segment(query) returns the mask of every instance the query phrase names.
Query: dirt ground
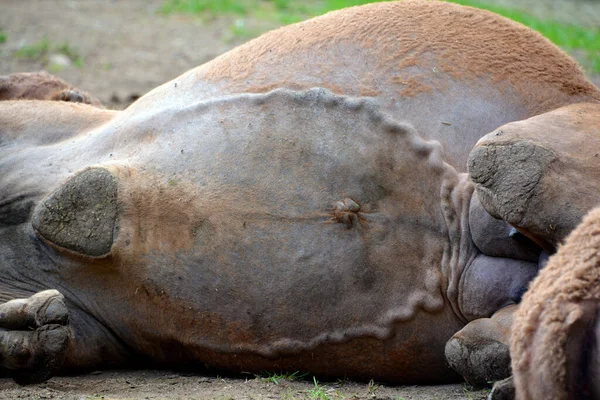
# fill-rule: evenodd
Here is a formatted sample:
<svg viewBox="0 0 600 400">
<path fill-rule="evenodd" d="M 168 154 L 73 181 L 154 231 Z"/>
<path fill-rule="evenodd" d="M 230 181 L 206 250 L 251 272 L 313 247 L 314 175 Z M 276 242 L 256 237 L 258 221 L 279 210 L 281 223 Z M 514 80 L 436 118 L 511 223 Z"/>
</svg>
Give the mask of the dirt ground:
<svg viewBox="0 0 600 400">
<path fill-rule="evenodd" d="M 220 400 L 305 399 L 363 399 L 396 400 L 461 400 L 466 399 L 483 400 L 487 395 L 487 390 L 470 390 L 466 385 L 413 386 L 393 387 L 374 384 L 347 382 L 325 383 L 317 382 L 320 390 L 316 392 L 314 382 L 301 381 L 278 380 L 276 384 L 265 379 L 250 376 L 246 379 L 238 379 L 184 374 L 168 371 L 145 370 L 147 371 L 98 371 L 88 375 L 73 377 L 56 377 L 43 384 L 21 387 L 7 379 L 0 379 L 0 399 L 59 399 L 74 400 L 127 399 L 216 399 Z"/>
<path fill-rule="evenodd" d="M 133 100 L 154 87 L 181 74 L 188 69 L 203 63 L 249 38 L 233 36 L 229 27 L 235 19 L 224 17 L 211 19 L 177 15 L 165 16 L 156 14 L 162 0 L 2 0 L 0 7 L 0 31 L 6 35 L 6 43 L 0 43 L 0 75 L 16 72 L 39 70 L 45 68 L 96 96 L 110 108 L 123 108 Z M 145 371 L 101 371 L 77 377 L 56 377 L 43 384 L 20 387 L 8 379 L 0 379 L 0 398 L 9 399 L 157 399 L 170 398 L 223 399 L 280 399 L 321 398 L 312 381 L 298 381 L 278 380 L 277 384 L 263 378 L 237 379 L 149 370 Z M 320 390 L 330 399 L 485 399 L 488 390 L 471 390 L 463 384 L 420 387 L 415 386 L 393 387 L 350 382 L 319 383 Z M 600 26 L 600 2 L 588 2 L 581 0 L 496 0 L 497 4 L 522 7 L 543 18 L 556 18 L 565 22 L 574 21 L 591 26 Z M 15 51 L 23 46 L 38 43 L 45 37 L 49 51 L 37 60 L 15 56 Z M 276 26 L 274 22 L 243 20 L 253 30 L 265 30 Z M 595 83 L 600 83 L 599 76 L 593 76 Z M 68 59 L 59 55 L 68 52 Z M 65 51 L 65 42 L 70 51 Z"/>
</svg>

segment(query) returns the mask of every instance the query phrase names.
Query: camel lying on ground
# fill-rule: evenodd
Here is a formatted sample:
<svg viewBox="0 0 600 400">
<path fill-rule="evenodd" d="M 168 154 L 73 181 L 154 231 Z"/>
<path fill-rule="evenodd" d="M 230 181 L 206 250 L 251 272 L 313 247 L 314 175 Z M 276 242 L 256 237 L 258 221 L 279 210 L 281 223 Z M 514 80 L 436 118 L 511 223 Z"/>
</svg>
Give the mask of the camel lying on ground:
<svg viewBox="0 0 600 400">
<path fill-rule="evenodd" d="M 540 35 L 493 13 L 443 2 L 411 0 L 375 4 L 343 10 L 268 33 L 151 91 L 123 111 L 109 111 L 76 103 L 20 100 L 0 102 L 0 327 L 0 367 L 21 383 L 43 381 L 54 374 L 116 366 L 184 366 L 233 373 L 288 370 L 309 372 L 321 377 L 419 383 L 451 381 L 460 377 L 447 363 L 472 383 L 484 383 L 509 375 L 508 334 L 516 304 L 538 270 L 541 247 L 486 211 L 487 197 L 479 198 L 465 171 L 469 152 L 481 136 L 506 123 L 559 111 L 574 105 L 600 103 L 600 91 L 588 82 L 574 61 Z M 485 171 L 477 170 L 478 183 L 485 182 Z"/>
</svg>

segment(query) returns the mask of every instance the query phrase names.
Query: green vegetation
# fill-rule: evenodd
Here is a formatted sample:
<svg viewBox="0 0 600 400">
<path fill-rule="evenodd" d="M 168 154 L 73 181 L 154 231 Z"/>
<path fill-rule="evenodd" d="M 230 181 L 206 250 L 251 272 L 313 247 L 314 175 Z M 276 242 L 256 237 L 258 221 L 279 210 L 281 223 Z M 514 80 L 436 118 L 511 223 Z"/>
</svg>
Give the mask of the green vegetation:
<svg viewBox="0 0 600 400">
<path fill-rule="evenodd" d="M 291 373 L 282 373 L 278 374 L 265 371 L 259 375 L 255 376 L 259 379 L 265 382 L 269 382 L 278 385 L 280 381 L 285 380 L 292 381 L 300 379 L 304 379 L 307 375 L 307 373 L 302 374 L 298 371 Z"/>
<path fill-rule="evenodd" d="M 0 30 L 0 44 L 2 44 L 6 42 L 7 40 L 7 34 L 2 30 Z"/>
<path fill-rule="evenodd" d="M 180 13 L 196 15 L 209 18 L 225 15 L 235 16 L 236 20 L 229 26 L 229 33 L 233 38 L 246 39 L 258 35 L 262 31 L 248 27 L 245 17 L 267 21 L 272 23 L 284 25 L 299 21 L 334 10 L 346 7 L 365 4 L 374 2 L 374 0 L 313 0 L 304 2 L 288 0 L 165 0 L 160 9 L 163 14 Z M 518 9 L 499 6 L 495 5 L 492 0 L 446 0 L 451 2 L 489 10 L 514 20 L 540 32 L 554 43 L 567 51 L 575 53 L 586 70 L 600 73 L 600 28 L 565 24 L 557 21 L 549 20 L 541 20 L 530 14 Z"/>
<path fill-rule="evenodd" d="M 234 23 L 230 24 L 228 28 L 229 36 L 225 38 L 228 42 L 229 41 L 235 38 L 242 39 L 249 39 L 256 36 L 260 35 L 261 31 L 254 29 L 248 27 L 245 19 L 239 18 L 234 21 Z"/>
<path fill-rule="evenodd" d="M 66 41 L 56 47 L 56 52 L 64 55 L 68 57 L 73 63 L 77 68 L 81 68 L 83 65 L 83 58 L 76 49 L 72 47 L 69 43 Z"/>
<path fill-rule="evenodd" d="M 328 400 L 329 399 L 323 388 L 319 386 L 318 382 L 314 376 L 313 377 L 314 385 L 313 389 L 309 390 L 308 393 L 310 399 L 324 400 Z"/>
<path fill-rule="evenodd" d="M 379 385 L 376 384 L 373 379 L 371 379 L 368 384 L 367 387 L 367 394 L 371 396 L 374 396 L 377 389 L 378 389 Z"/>
<path fill-rule="evenodd" d="M 245 2 L 237 0 L 173 0 L 162 3 L 161 12 L 166 13 L 170 13 L 175 12 L 191 14 L 199 14 L 205 12 L 209 12 L 214 15 L 231 14 L 246 15 L 248 11 L 247 4 L 244 4 Z"/>
<path fill-rule="evenodd" d="M 20 58 L 34 60 L 41 60 L 47 58 L 50 45 L 49 41 L 45 36 L 41 40 L 31 45 L 25 45 L 14 52 L 15 57 Z"/>
<path fill-rule="evenodd" d="M 464 397 L 468 399 L 472 399 L 476 398 L 474 397 L 475 395 L 478 399 L 481 395 L 484 395 L 487 399 L 487 395 L 492 391 L 488 388 L 476 390 L 475 388 L 470 385 L 464 382 L 462 386 Z M 491 385 L 495 382 L 491 381 L 487 383 Z"/>
<path fill-rule="evenodd" d="M 596 73 L 600 73 L 600 52 L 598 51 L 589 51 L 586 57 L 586 61 L 583 61 L 579 60 L 580 62 L 584 64 L 584 68 L 589 71 L 592 72 Z"/>
<path fill-rule="evenodd" d="M 52 72 L 57 72 L 64 67 L 63 66 L 50 63 L 50 54 L 52 53 L 64 55 L 71 61 L 76 68 L 82 68 L 83 64 L 83 57 L 66 41 L 60 44 L 54 44 L 45 36 L 40 40 L 30 45 L 24 45 L 14 52 L 14 57 L 17 58 L 41 62 L 45 66 Z"/>
<path fill-rule="evenodd" d="M 284 380 L 290 381 L 306 379 L 308 373 L 301 374 L 297 371 L 293 373 L 285 373 L 275 374 L 277 373 L 264 372 L 256 376 L 256 379 L 278 385 Z M 314 385 L 312 389 L 306 391 L 306 396 L 302 396 L 305 398 L 320 400 L 329 400 L 333 398 L 344 398 L 346 397 L 336 390 L 328 390 L 331 394 L 327 394 L 324 387 L 319 385 L 319 384 L 315 376 L 312 378 Z M 284 399 L 291 400 L 295 400 L 292 388 L 288 388 L 287 392 L 283 397 Z M 371 382 L 368 387 L 369 394 L 374 394 L 377 386 Z"/>
<path fill-rule="evenodd" d="M 251 16 L 273 20 L 281 24 L 287 24 L 300 21 L 307 18 L 325 13 L 329 11 L 362 4 L 372 3 L 374 0 L 325 0 L 301 2 L 290 0 L 273 0 L 269 1 L 263 0 L 166 0 L 160 9 L 163 14 L 180 13 L 215 17 L 225 15 Z"/>
</svg>

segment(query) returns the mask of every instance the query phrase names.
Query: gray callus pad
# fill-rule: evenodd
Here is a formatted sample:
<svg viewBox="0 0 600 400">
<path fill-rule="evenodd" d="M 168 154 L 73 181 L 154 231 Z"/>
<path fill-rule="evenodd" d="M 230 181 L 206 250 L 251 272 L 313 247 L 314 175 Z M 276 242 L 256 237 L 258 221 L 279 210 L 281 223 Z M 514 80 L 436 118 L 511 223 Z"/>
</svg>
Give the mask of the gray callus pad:
<svg viewBox="0 0 600 400">
<path fill-rule="evenodd" d="M 93 257 L 109 254 L 113 241 L 114 229 L 117 216 L 117 179 L 110 172 L 103 168 L 90 168 L 74 176 L 55 192 L 48 196 L 36 207 L 32 222 L 34 228 L 38 234 L 51 243 L 74 252 Z"/>
</svg>

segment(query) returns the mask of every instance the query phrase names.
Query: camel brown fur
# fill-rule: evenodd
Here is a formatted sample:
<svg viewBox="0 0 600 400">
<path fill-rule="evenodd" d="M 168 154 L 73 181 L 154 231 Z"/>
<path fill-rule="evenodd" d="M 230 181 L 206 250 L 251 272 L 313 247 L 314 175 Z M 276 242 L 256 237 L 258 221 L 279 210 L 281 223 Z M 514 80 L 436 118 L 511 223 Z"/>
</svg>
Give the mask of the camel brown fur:
<svg viewBox="0 0 600 400">
<path fill-rule="evenodd" d="M 382 90 L 383 83 L 398 88 L 400 96 L 412 96 L 422 93 L 449 90 L 448 77 L 458 81 L 472 81 L 475 77 L 496 83 L 507 82 L 517 91 L 525 92 L 530 101 L 527 105 L 531 116 L 558 107 L 557 101 L 572 104 L 574 95 L 590 96 L 600 101 L 597 89 L 587 80 L 574 60 L 562 52 L 557 52 L 555 46 L 537 32 L 488 11 L 435 1 L 410 0 L 401 2 L 385 2 L 347 9 L 266 33 L 260 38 L 237 48 L 196 69 L 199 78 L 211 81 L 226 80 L 230 88 L 253 92 L 264 92 L 277 87 L 298 85 L 298 71 L 305 71 L 315 53 L 335 47 L 339 48 L 336 60 L 332 60 L 331 69 L 338 68 L 340 59 L 355 57 L 351 50 L 372 49 L 369 60 L 361 58 L 363 71 L 378 70 L 377 76 L 367 73 L 356 74 L 350 62 L 348 67 L 356 78 L 354 95 L 377 96 Z M 325 70 L 321 73 L 330 80 L 329 85 L 318 84 L 336 93 L 342 91 L 335 84 L 331 71 Z M 340 69 L 338 76 L 346 81 L 344 71 Z M 388 82 L 379 82 L 382 77 Z M 265 68 L 266 63 L 274 67 Z"/>
<path fill-rule="evenodd" d="M 415 115 L 419 115 L 419 134 L 425 138 L 439 141 L 444 148 L 446 162 L 464 172 L 468 152 L 482 135 L 508 122 L 521 120 L 571 104 L 585 102 L 600 102 L 600 92 L 588 81 L 575 61 L 538 33 L 513 21 L 487 11 L 439 1 L 407 0 L 409 1 L 376 3 L 337 11 L 300 23 L 283 27 L 263 35 L 210 61 L 155 89 L 136 102 L 130 110 L 149 109 L 168 100 L 171 106 L 181 106 L 206 98 L 243 93 L 264 93 L 277 88 L 305 90 L 315 87 L 325 88 L 338 95 L 375 97 L 384 112 L 400 120 L 412 122 Z"/>
<path fill-rule="evenodd" d="M 585 398 L 595 391 L 590 382 L 590 375 L 596 372 L 592 366 L 597 354 L 595 348 L 593 331 L 600 302 L 600 208 L 596 208 L 587 215 L 577 229 L 573 231 L 532 284 L 519 307 L 513 327 L 511 346 L 512 365 L 517 395 L 519 400 L 548 399 L 562 400 Z"/>
<path fill-rule="evenodd" d="M 97 107 L 101 106 L 100 101 L 82 90 L 71 85 L 63 80 L 44 71 L 39 72 L 27 73 L 17 73 L 6 76 L 0 76 L 0 100 L 40 100 L 63 101 L 81 103 L 93 105 Z"/>
</svg>

